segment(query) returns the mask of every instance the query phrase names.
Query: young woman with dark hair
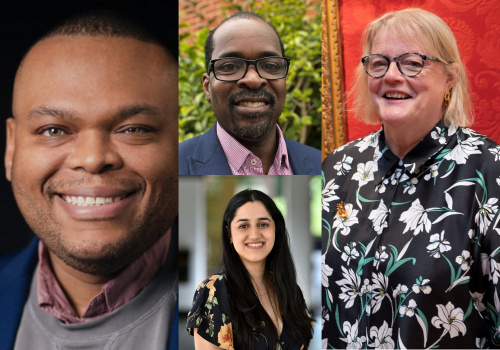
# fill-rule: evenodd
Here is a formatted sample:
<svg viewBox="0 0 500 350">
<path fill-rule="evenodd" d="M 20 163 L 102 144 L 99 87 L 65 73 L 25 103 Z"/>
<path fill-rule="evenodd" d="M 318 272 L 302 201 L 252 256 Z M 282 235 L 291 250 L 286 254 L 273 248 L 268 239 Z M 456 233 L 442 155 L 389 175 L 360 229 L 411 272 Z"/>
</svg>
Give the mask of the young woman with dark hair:
<svg viewBox="0 0 500 350">
<path fill-rule="evenodd" d="M 292 350 L 307 349 L 312 336 L 312 325 L 314 321 L 307 312 L 306 305 L 299 287 L 296 282 L 296 273 L 289 246 L 289 239 L 283 216 L 271 198 L 262 192 L 255 190 L 247 189 L 236 194 L 230 201 L 225 211 L 222 226 L 223 258 L 223 274 L 211 276 L 200 284 L 194 296 L 193 307 L 188 316 L 187 331 L 194 336 L 196 349 L 230 349 L 235 350 L 273 349 Z"/>
</svg>

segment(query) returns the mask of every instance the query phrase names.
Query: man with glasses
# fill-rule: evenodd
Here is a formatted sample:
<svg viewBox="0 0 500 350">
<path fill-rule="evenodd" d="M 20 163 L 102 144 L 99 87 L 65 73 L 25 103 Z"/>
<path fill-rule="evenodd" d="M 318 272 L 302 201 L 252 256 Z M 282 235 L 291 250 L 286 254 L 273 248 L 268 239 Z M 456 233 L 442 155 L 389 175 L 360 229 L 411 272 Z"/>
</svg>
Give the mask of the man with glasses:
<svg viewBox="0 0 500 350">
<path fill-rule="evenodd" d="M 286 97 L 286 81 L 290 60 L 285 55 L 283 43 L 274 29 L 267 23 L 251 12 L 238 12 L 225 20 L 209 34 L 205 46 L 205 57 L 207 73 L 203 74 L 203 85 L 206 97 L 211 104 L 218 122 L 205 134 L 181 143 L 179 147 L 179 175 L 293 175 L 320 174 L 321 154 L 318 150 L 284 138 L 277 122 L 283 110 Z"/>
</svg>

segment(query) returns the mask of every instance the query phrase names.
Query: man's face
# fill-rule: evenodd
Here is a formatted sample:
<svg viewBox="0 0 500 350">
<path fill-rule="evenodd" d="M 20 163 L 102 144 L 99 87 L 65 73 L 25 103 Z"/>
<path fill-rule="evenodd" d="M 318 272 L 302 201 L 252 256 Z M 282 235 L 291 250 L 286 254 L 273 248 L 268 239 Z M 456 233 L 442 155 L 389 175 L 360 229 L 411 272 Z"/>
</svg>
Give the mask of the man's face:
<svg viewBox="0 0 500 350">
<path fill-rule="evenodd" d="M 218 122 L 226 131 L 234 137 L 247 140 L 257 140 L 265 137 L 273 130 L 283 109 L 286 96 L 286 79 L 268 80 L 260 78 L 253 65 L 248 67 L 248 71 L 242 80 L 229 82 L 216 80 L 213 73 L 205 74 L 203 78 L 203 84 L 207 99 L 210 101 Z M 227 22 L 218 29 L 214 36 L 214 47 L 212 59 L 232 57 L 254 60 L 264 57 L 275 56 L 282 56 L 279 41 L 277 35 L 269 25 L 260 19 L 235 19 Z"/>
<path fill-rule="evenodd" d="M 5 161 L 7 178 L 11 181 L 16 200 L 25 219 L 51 252 L 70 266 L 82 272 L 101 275 L 113 273 L 137 258 L 168 230 L 177 213 L 178 187 L 177 133 L 176 120 L 178 102 L 177 91 L 177 68 L 173 60 L 158 46 L 127 38 L 55 36 L 40 42 L 30 51 L 17 75 L 14 89 L 13 108 L 14 119 L 9 119 Z"/>
</svg>

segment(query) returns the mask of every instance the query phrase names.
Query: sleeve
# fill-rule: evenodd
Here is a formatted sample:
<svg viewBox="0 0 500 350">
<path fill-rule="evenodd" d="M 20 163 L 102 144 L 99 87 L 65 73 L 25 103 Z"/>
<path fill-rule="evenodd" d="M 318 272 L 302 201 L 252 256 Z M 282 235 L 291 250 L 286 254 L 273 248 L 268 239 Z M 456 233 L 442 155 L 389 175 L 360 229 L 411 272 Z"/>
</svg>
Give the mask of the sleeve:
<svg viewBox="0 0 500 350">
<path fill-rule="evenodd" d="M 189 334 L 194 335 L 194 328 L 198 329 L 198 334 L 207 341 L 223 349 L 231 349 L 233 346 L 233 336 L 226 289 L 224 275 L 214 275 L 209 278 L 200 284 L 194 296 L 192 310 L 188 313 L 186 329 Z"/>
</svg>

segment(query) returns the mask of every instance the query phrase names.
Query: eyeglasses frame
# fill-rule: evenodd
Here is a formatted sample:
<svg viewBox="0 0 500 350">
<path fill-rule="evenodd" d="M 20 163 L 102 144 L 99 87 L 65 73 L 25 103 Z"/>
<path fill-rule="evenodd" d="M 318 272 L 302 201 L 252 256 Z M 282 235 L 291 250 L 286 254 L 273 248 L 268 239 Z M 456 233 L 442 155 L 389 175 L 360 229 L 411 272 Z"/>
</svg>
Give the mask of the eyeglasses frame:
<svg viewBox="0 0 500 350">
<path fill-rule="evenodd" d="M 361 58 L 361 62 L 366 73 L 371 77 L 376 79 L 379 78 L 383 78 L 387 73 L 390 67 L 391 62 L 395 60 L 397 67 L 401 74 L 408 77 L 414 77 L 421 73 L 424 67 L 424 62 L 422 62 L 422 68 L 419 72 L 414 75 L 408 75 L 403 72 L 399 62 L 400 57 L 410 54 L 415 54 L 421 57 L 423 61 L 427 60 L 445 63 L 445 62 L 438 58 L 433 56 L 425 55 L 418 53 L 414 52 L 405 53 L 400 55 L 396 57 L 387 57 L 381 54 L 372 54 L 365 56 Z M 364 64 L 365 60 L 371 56 L 380 56 L 386 59 L 389 63 L 386 71 L 382 76 L 376 77 L 369 74 Z"/>
<path fill-rule="evenodd" d="M 276 56 L 268 56 L 270 57 L 265 57 L 254 60 L 248 60 L 240 58 L 234 57 L 227 57 L 215 59 L 210 60 L 210 69 L 208 73 L 210 74 L 210 71 L 212 71 L 216 80 L 229 82 L 238 81 L 242 79 L 246 76 L 248 69 L 249 65 L 253 65 L 257 73 L 261 79 L 272 80 L 278 80 L 286 78 L 288 74 L 290 63 L 290 58 L 286 57 Z M 226 60 L 227 59 L 235 59 L 243 61 L 246 63 L 245 71 L 242 77 L 238 79 L 228 80 L 223 80 L 218 78 L 215 72 L 214 67 L 215 62 L 222 60 Z M 261 76 L 259 71 L 257 67 L 257 62 L 261 60 L 268 59 L 271 58 L 280 58 L 286 60 L 286 71 L 284 76 L 280 78 L 265 78 Z"/>
</svg>

